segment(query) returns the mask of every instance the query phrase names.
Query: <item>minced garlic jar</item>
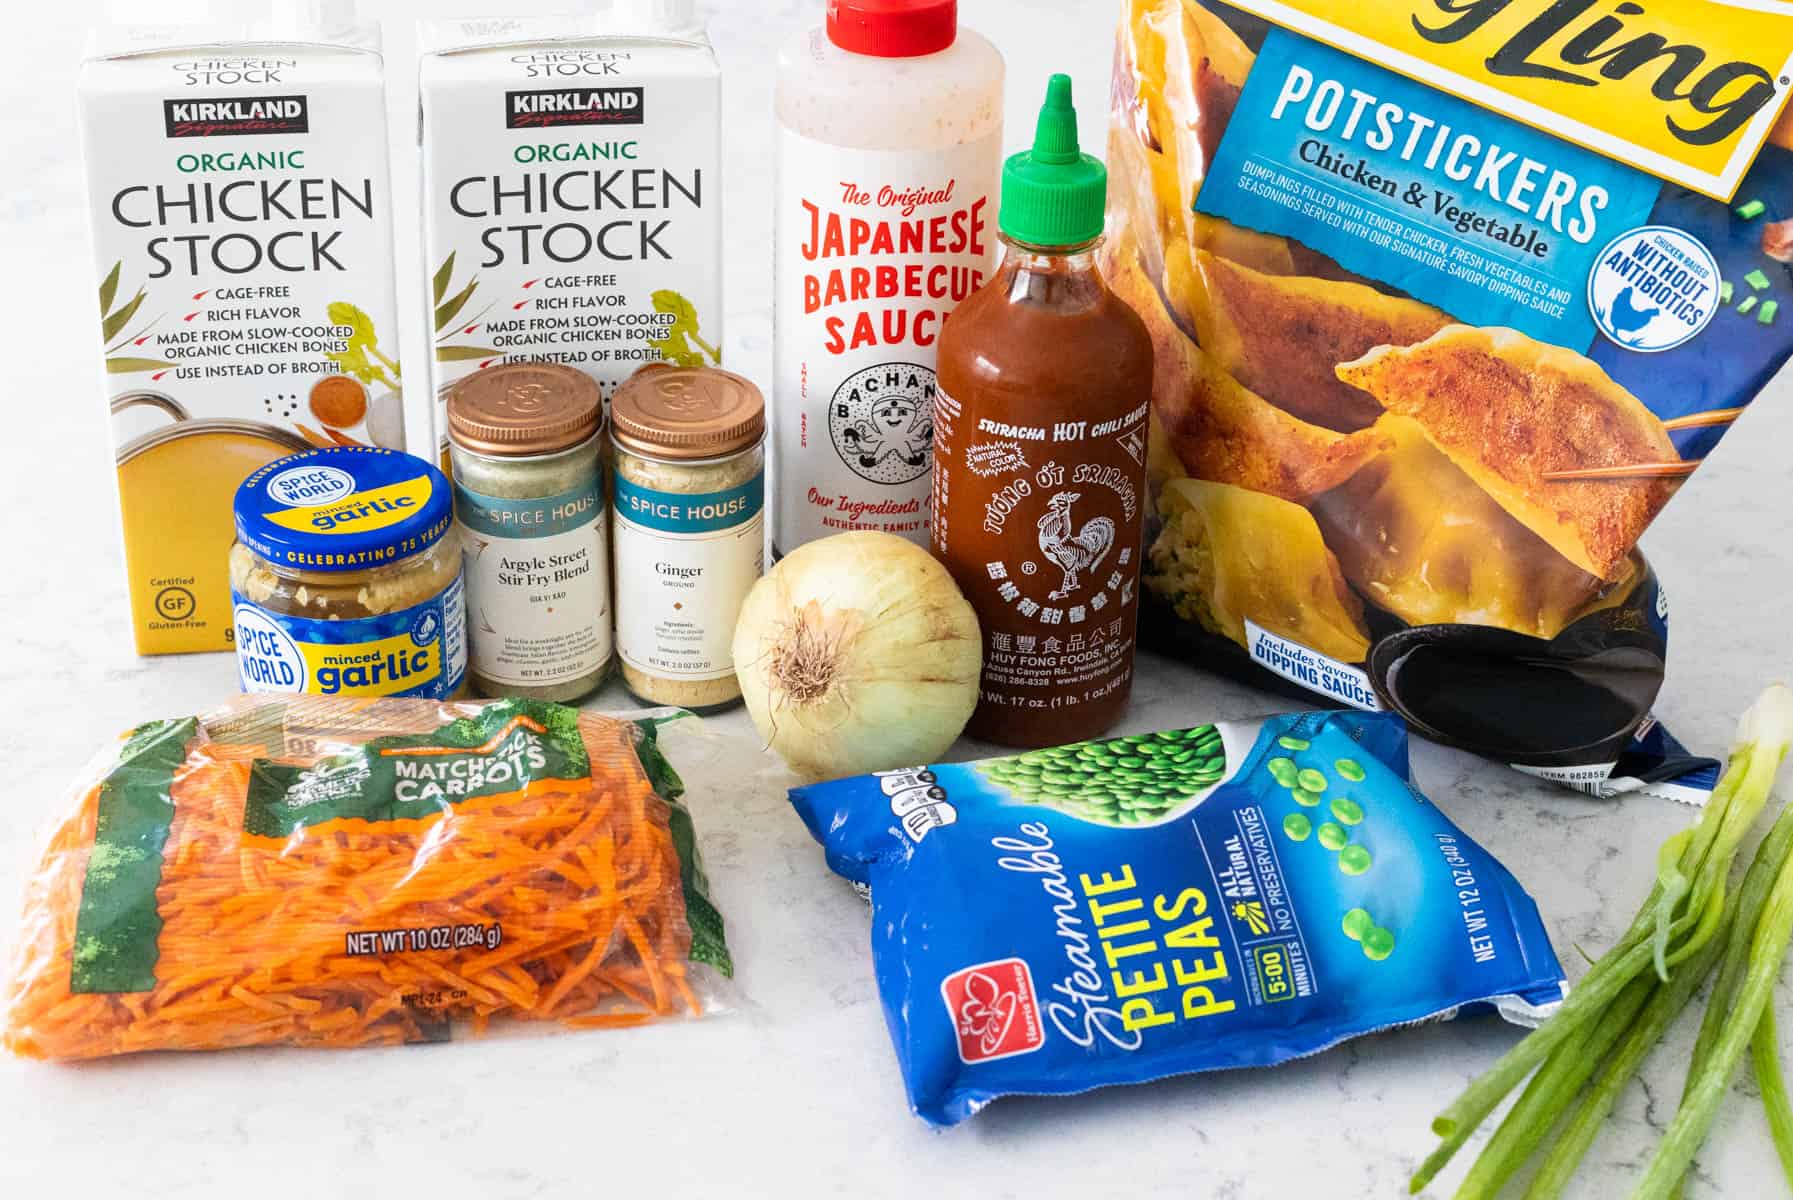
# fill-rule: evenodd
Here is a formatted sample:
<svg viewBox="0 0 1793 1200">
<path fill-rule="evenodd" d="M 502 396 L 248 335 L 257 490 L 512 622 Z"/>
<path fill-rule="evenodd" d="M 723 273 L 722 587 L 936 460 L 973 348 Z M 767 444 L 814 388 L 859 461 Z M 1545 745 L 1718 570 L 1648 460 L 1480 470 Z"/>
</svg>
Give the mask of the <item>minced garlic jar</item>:
<svg viewBox="0 0 1793 1200">
<path fill-rule="evenodd" d="M 716 369 L 651 365 L 623 384 L 612 398 L 612 439 L 615 445 L 613 542 L 616 566 L 617 648 L 626 685 L 641 700 L 702 711 L 730 706 L 742 698 L 732 659 L 732 637 L 745 597 L 764 569 L 764 399 L 756 386 L 740 376 Z"/>
<path fill-rule="evenodd" d="M 466 670 L 466 623 L 459 542 L 453 530 L 448 481 L 430 463 L 395 451 L 359 445 L 318 450 L 277 460 L 251 474 L 240 487 L 235 500 L 236 541 L 229 553 L 235 643 L 243 691 L 446 698 L 462 694 Z"/>
</svg>

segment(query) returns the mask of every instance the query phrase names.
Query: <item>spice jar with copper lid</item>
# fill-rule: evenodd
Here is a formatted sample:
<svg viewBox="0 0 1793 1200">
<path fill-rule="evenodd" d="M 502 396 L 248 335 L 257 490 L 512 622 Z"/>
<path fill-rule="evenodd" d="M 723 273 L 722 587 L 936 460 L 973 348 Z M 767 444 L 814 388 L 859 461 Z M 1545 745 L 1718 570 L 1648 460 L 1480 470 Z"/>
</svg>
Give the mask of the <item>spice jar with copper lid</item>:
<svg viewBox="0 0 1793 1200">
<path fill-rule="evenodd" d="M 757 386 L 740 376 L 713 368 L 682 368 L 655 363 L 635 373 L 611 398 L 611 437 L 614 444 L 614 535 L 617 581 L 617 647 L 623 677 L 632 694 L 645 701 L 708 712 L 737 703 L 742 697 L 731 653 L 732 635 L 745 597 L 764 569 L 764 399 Z"/>
<path fill-rule="evenodd" d="M 598 385 L 581 371 L 555 364 L 515 363 L 490 368 L 455 383 L 446 399 L 457 520 L 465 559 L 471 680 L 481 694 L 565 701 L 594 691 L 606 678 L 613 660 L 607 513 L 599 462 L 604 418 Z"/>
</svg>

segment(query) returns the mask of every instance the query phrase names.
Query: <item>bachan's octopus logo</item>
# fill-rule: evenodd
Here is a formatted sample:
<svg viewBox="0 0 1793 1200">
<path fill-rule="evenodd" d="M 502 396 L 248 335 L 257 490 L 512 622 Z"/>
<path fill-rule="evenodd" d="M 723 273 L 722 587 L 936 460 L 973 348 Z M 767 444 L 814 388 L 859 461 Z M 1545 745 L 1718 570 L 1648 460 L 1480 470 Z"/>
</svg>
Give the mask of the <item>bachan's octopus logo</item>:
<svg viewBox="0 0 1793 1200">
<path fill-rule="evenodd" d="M 836 390 L 829 411 L 829 434 L 839 457 L 857 475 L 872 482 L 894 487 L 921 477 L 928 470 L 933 433 L 933 413 L 936 388 L 935 371 L 919 364 L 898 362 L 868 366 L 844 379 Z"/>
</svg>

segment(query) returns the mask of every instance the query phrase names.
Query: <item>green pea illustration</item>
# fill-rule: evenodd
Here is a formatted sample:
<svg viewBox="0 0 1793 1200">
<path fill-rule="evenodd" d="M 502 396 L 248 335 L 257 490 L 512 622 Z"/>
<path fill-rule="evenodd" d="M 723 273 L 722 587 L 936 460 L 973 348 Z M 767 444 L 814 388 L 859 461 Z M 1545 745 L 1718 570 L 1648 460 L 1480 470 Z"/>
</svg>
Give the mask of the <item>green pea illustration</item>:
<svg viewBox="0 0 1793 1200">
<path fill-rule="evenodd" d="M 1364 768 L 1355 760 L 1348 758 L 1341 758 L 1335 762 L 1334 768 L 1341 777 L 1351 782 L 1361 782 L 1366 778 Z"/>
<path fill-rule="evenodd" d="M 1388 929 L 1375 925 L 1364 932 L 1360 940 L 1364 954 L 1373 961 L 1385 960 L 1392 952 L 1395 942 L 1394 934 Z"/>
<path fill-rule="evenodd" d="M 1347 846 L 1348 836 L 1345 830 L 1341 826 L 1329 821 L 1319 825 L 1317 831 L 1317 839 L 1326 849 L 1337 852 L 1342 850 Z"/>
<path fill-rule="evenodd" d="M 1282 827 L 1285 834 L 1290 840 L 1297 842 L 1305 841 L 1310 834 L 1312 827 L 1311 822 L 1307 816 L 1299 812 L 1286 815 L 1283 820 Z"/>
<path fill-rule="evenodd" d="M 1337 797 L 1330 802 L 1329 809 L 1334 818 L 1344 825 L 1351 826 L 1359 824 L 1364 818 L 1364 810 L 1357 802 L 1347 797 Z"/>
<path fill-rule="evenodd" d="M 1325 791 L 1328 785 L 1327 780 L 1323 772 L 1310 768 L 1300 770 L 1297 776 L 1298 785 L 1305 790 L 1317 793 Z"/>
<path fill-rule="evenodd" d="M 1362 941 L 1363 935 L 1376 926 L 1370 912 L 1360 907 L 1347 910 L 1342 920 L 1342 929 L 1346 936 L 1355 941 Z"/>
<path fill-rule="evenodd" d="M 1226 770 L 1224 747 L 1218 730 L 1211 725 L 1041 749 L 1008 758 L 988 760 L 976 768 L 987 781 L 1021 801 L 1047 805 L 1080 819 L 1108 825 L 1129 826 L 1155 821 L 1221 780 Z"/>
<path fill-rule="evenodd" d="M 1289 735 L 1285 735 L 1278 738 L 1278 746 L 1291 751 L 1300 751 L 1310 748 L 1310 743 L 1306 740 Z"/>
<path fill-rule="evenodd" d="M 1339 855 L 1339 868 L 1348 875 L 1361 875 L 1371 867 L 1372 858 L 1368 850 L 1360 844 L 1346 845 Z"/>
<path fill-rule="evenodd" d="M 1299 769 L 1291 758 L 1277 757 L 1267 761 L 1266 769 L 1281 786 L 1292 789 L 1298 786 Z"/>
<path fill-rule="evenodd" d="M 1321 801 L 1321 797 L 1317 794 L 1302 788 L 1295 788 L 1292 793 L 1293 798 L 1296 802 L 1304 807 L 1317 807 Z"/>
</svg>

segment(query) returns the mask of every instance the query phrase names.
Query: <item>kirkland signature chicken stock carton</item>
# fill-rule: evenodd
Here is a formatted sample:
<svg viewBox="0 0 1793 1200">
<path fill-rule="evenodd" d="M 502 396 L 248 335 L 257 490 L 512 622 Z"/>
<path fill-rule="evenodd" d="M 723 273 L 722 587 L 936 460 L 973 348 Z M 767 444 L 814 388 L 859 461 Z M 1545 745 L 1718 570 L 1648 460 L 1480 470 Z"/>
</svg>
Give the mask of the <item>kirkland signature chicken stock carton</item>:
<svg viewBox="0 0 1793 1200">
<path fill-rule="evenodd" d="M 1614 5 L 1544 0 L 1403 0 L 1365 5 L 1309 0 L 1126 0 L 1119 27 L 1108 155 L 1111 177 L 1107 270 L 1152 331 L 1156 351 L 1142 641 L 1338 705 L 1400 712 L 1417 731 L 1598 794 L 1641 789 L 1692 799 L 1711 781 L 1710 763 L 1689 756 L 1650 715 L 1664 675 L 1670 603 L 1637 540 L 1793 351 L 1793 134 L 1784 120 L 1793 14 L 1785 5 L 1689 0 Z"/>
<path fill-rule="evenodd" d="M 433 313 L 433 380 L 439 394 L 474 371 L 505 361 L 553 362 L 584 370 L 609 392 L 644 363 L 664 361 L 690 367 L 721 363 L 722 317 L 719 66 L 688 0 L 627 3 L 591 16 L 440 21 L 420 24 L 425 251 Z"/>
<path fill-rule="evenodd" d="M 270 461 L 319 446 L 370 444 L 405 450 L 383 72 L 377 29 L 370 26 L 321 29 L 242 26 L 105 27 L 96 32 L 81 70 L 79 96 L 107 398 L 110 406 L 132 619 L 137 648 L 144 654 L 228 650 L 234 634 L 227 558 L 234 536 L 231 501 L 241 480 Z"/>
</svg>

